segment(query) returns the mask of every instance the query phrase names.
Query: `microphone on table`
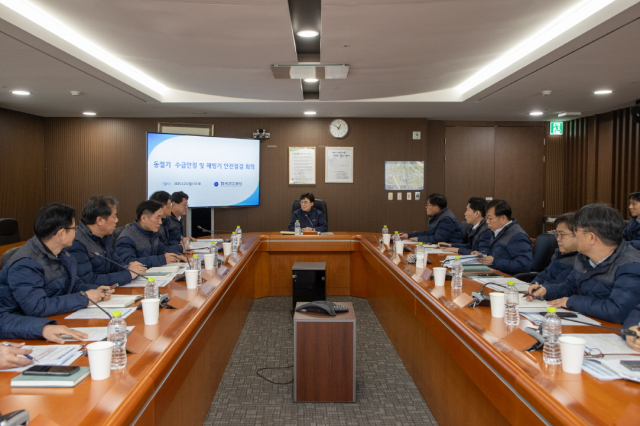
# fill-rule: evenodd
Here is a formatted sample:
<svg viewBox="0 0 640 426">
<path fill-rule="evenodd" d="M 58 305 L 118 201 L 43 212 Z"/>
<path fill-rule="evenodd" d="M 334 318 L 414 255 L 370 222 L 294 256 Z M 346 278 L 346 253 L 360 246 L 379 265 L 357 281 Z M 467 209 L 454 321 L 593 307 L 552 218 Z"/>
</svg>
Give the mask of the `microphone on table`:
<svg viewBox="0 0 640 426">
<path fill-rule="evenodd" d="M 305 214 L 305 216 L 310 223 L 311 224 L 311 228 L 314 229 L 314 226 L 312 222 L 309 218 L 307 214 Z"/>
<path fill-rule="evenodd" d="M 93 301 L 93 300 L 89 298 L 85 291 L 80 291 L 80 294 L 85 297 L 92 303 L 101 310 L 102 310 L 102 312 L 106 314 L 110 320 L 114 318 L 104 309 L 97 303 Z"/>
<path fill-rule="evenodd" d="M 147 278 L 145 275 L 141 274 L 138 273 L 112 260 L 107 257 L 102 255 L 97 252 L 90 252 L 93 254 L 107 260 L 108 261 L 124 269 L 134 273 L 135 274 L 140 277 Z"/>
<path fill-rule="evenodd" d="M 217 234 L 215 234 L 216 232 L 221 233 L 231 233 L 230 231 L 220 230 L 211 230 L 204 228 L 201 226 L 197 225 L 197 228 L 204 232 L 214 236 Z M 220 238 L 219 237 L 218 242 L 224 242 L 224 239 Z"/>
<path fill-rule="evenodd" d="M 489 283 L 484 284 L 479 292 L 472 292 L 472 297 L 475 300 L 466 306 L 472 308 L 480 306 L 490 306 L 490 298 L 488 294 L 483 293 L 486 286 L 491 284 L 505 288 L 507 288 L 503 285 L 491 282 L 487 282 Z"/>
<path fill-rule="evenodd" d="M 582 324 L 604 329 L 614 331 L 626 336 L 632 336 L 636 338 L 638 337 L 638 335 L 636 331 L 629 329 L 622 328 L 618 329 L 619 328 L 613 328 L 600 325 L 597 325 L 585 322 L 564 317 L 565 318 L 561 318 L 561 320 L 565 320 Z"/>
</svg>

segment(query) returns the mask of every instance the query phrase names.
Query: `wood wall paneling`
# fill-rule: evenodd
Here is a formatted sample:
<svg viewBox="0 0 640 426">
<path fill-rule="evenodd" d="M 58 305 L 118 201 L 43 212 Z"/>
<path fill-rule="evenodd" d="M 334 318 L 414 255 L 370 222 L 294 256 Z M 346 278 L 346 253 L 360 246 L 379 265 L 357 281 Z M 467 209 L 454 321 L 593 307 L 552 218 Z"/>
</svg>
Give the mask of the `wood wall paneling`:
<svg viewBox="0 0 640 426">
<path fill-rule="evenodd" d="M 45 202 L 45 148 L 44 123 L 41 117 L 0 108 L 0 218 L 13 218 L 18 220 L 21 239 L 25 240 L 33 236 L 33 223 L 37 212 Z"/>
<path fill-rule="evenodd" d="M 544 215 L 558 215 L 564 213 L 564 193 L 565 189 L 564 174 L 565 167 L 564 162 L 564 141 L 562 136 L 549 135 L 549 131 L 547 128 L 547 133 L 545 147 L 545 192 L 544 196 L 545 204 Z"/>
</svg>

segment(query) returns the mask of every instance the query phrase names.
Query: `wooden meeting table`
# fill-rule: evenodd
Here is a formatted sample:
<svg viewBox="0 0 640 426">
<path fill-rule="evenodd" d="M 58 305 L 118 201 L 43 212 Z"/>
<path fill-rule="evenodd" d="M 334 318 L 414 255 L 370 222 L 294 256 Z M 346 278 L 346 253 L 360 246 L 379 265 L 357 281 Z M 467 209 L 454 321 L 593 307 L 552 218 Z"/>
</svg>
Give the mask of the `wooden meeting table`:
<svg viewBox="0 0 640 426">
<path fill-rule="evenodd" d="M 111 378 L 101 381 L 87 379 L 74 388 L 10 388 L 10 380 L 16 373 L 1 373 L 0 413 L 28 409 L 33 425 L 199 425 L 203 423 L 254 299 L 269 296 L 288 296 L 292 295 L 291 268 L 295 262 L 327 262 L 326 292 L 330 296 L 355 296 L 367 299 L 439 424 L 444 425 L 539 425 L 640 425 L 640 384 L 623 381 L 601 382 L 586 374 L 573 375 L 562 372 L 559 366 L 550 367 L 543 364 L 541 353 L 522 351 L 535 341 L 521 329 L 532 324 L 522 318 L 520 326 L 508 330 L 501 319 L 492 318 L 488 307 L 466 308 L 459 302 L 482 285 L 464 278 L 463 290 L 453 291 L 449 283 L 439 288 L 415 275 L 415 267 L 400 261 L 397 265 L 388 250 L 380 246 L 377 234 L 338 233 L 320 236 L 295 236 L 276 233 L 244 233 L 242 251 L 216 271 L 204 274 L 206 281 L 199 289 L 188 290 L 184 283 L 172 282 L 160 290 L 169 294 L 176 309 L 162 309 L 158 325 L 144 326 L 141 310 L 126 318 L 126 324 L 136 326 L 127 343 L 131 352 L 125 369 L 112 372 Z M 69 327 L 106 326 L 107 320 L 63 320 L 66 314 L 54 318 Z M 562 327 L 565 333 L 601 333 L 600 329 L 588 326 Z M 117 288 L 119 294 L 143 293 L 143 288 Z M 429 254 L 429 258 L 437 267 L 443 256 Z M 88 359 L 82 356 L 73 365 L 88 365 Z"/>
</svg>

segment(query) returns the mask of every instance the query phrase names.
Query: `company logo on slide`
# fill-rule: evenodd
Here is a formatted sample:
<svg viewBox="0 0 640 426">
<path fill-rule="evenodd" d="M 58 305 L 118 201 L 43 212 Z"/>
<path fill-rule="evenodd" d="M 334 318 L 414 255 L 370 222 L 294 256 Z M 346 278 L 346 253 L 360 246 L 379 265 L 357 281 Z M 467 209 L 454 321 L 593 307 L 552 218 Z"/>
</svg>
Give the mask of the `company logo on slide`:
<svg viewBox="0 0 640 426">
<path fill-rule="evenodd" d="M 218 182 L 214 182 L 214 186 L 217 187 L 218 187 Z"/>
</svg>

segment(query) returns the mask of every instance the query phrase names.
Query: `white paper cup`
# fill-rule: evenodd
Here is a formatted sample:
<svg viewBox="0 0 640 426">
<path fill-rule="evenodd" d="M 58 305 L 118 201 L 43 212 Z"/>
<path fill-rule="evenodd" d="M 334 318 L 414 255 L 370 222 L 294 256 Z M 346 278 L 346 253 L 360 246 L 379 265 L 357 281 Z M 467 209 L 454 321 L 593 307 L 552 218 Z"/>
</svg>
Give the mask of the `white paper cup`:
<svg viewBox="0 0 640 426">
<path fill-rule="evenodd" d="M 586 343 L 585 339 L 572 336 L 561 336 L 559 339 L 561 354 L 562 366 L 562 370 L 567 373 L 574 374 L 581 374 L 585 347 Z"/>
<path fill-rule="evenodd" d="M 159 315 L 159 309 L 160 299 L 144 299 L 141 301 L 143 309 L 144 323 L 146 325 L 154 325 L 158 323 Z"/>
<path fill-rule="evenodd" d="M 492 317 L 499 318 L 503 318 L 505 313 L 505 298 L 504 293 L 495 291 L 490 293 L 489 293 L 491 309 L 491 313 Z"/>
<path fill-rule="evenodd" d="M 192 270 L 186 270 L 185 272 L 186 284 L 188 289 L 195 289 L 197 288 L 198 276 L 198 271 L 194 269 L 190 269 Z"/>
<path fill-rule="evenodd" d="M 404 243 L 403 241 L 396 241 L 395 244 L 395 252 L 400 256 L 402 256 L 403 255 Z"/>
<path fill-rule="evenodd" d="M 387 247 L 390 243 L 390 239 L 391 235 L 389 234 L 384 234 L 382 235 L 383 239 L 383 244 L 387 245 Z"/>
<path fill-rule="evenodd" d="M 213 270 L 214 266 L 214 258 L 215 254 L 211 253 L 212 254 L 205 254 L 204 256 L 205 270 Z"/>
<path fill-rule="evenodd" d="M 441 267 L 434 267 L 433 270 L 435 285 L 436 286 L 444 286 L 445 284 L 445 280 L 446 276 L 447 268 Z"/>
<path fill-rule="evenodd" d="M 226 242 L 222 243 L 223 247 L 223 252 L 225 257 L 229 256 L 231 253 L 231 242 Z"/>
<path fill-rule="evenodd" d="M 110 377 L 111 369 L 112 352 L 113 348 L 113 342 L 105 341 L 99 341 L 87 345 L 90 368 L 90 372 L 92 380 L 103 380 Z"/>
</svg>

